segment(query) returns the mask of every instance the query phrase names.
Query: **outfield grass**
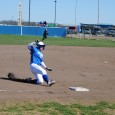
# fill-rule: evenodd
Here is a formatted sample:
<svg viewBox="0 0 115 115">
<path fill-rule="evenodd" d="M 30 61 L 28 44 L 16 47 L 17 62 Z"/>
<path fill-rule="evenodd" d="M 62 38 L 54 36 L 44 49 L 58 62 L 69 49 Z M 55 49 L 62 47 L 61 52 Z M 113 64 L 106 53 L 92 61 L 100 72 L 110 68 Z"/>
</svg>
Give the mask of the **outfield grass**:
<svg viewBox="0 0 115 115">
<path fill-rule="evenodd" d="M 48 102 L 41 104 L 33 102 L 35 103 L 29 103 L 27 102 L 19 104 L 21 103 L 19 103 L 13 104 L 9 106 L 10 105 L 0 105 L 0 115 L 115 115 L 114 113 L 115 111 L 115 104 L 110 104 L 106 102 L 102 102 L 104 101 L 97 103 L 94 105 L 89 105 L 75 104 L 66 105 L 55 102 Z"/>
<path fill-rule="evenodd" d="M 95 40 L 97 39 L 90 40 L 92 39 L 87 39 L 71 38 L 65 38 L 49 37 L 45 40 L 44 41 L 47 45 L 51 45 L 66 46 L 85 46 L 89 47 L 87 46 L 92 47 L 115 47 L 115 41 L 105 39 L 101 40 L 103 39 L 99 39 Z M 11 35 L 0 35 L 0 45 L 25 45 L 29 43 L 38 39 L 40 40 L 43 38 L 39 36 L 27 36 Z"/>
</svg>

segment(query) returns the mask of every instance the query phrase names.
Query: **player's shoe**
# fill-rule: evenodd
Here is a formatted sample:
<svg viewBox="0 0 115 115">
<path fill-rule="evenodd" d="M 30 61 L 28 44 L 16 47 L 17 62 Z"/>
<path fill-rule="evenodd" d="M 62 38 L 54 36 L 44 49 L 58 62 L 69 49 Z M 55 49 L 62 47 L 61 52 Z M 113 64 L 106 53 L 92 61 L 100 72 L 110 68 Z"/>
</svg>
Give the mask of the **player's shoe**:
<svg viewBox="0 0 115 115">
<path fill-rule="evenodd" d="M 57 82 L 54 80 L 49 80 L 48 82 L 48 86 L 51 86 Z"/>
<path fill-rule="evenodd" d="M 28 82 L 29 82 L 33 79 L 31 77 L 27 77 L 25 80 Z"/>
</svg>

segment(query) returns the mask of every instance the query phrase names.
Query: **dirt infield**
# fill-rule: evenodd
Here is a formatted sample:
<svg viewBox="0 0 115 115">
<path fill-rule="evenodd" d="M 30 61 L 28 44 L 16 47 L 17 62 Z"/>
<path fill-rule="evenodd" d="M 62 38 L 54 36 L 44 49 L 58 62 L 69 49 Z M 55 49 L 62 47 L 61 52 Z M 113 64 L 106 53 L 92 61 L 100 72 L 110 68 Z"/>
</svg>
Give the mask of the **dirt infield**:
<svg viewBox="0 0 115 115">
<path fill-rule="evenodd" d="M 53 69 L 53 71 L 52 72 L 48 72 L 49 77 L 57 81 L 56 84 L 51 87 L 46 87 L 46 83 L 44 81 L 44 85 L 40 86 L 32 84 L 12 81 L 6 79 L 9 72 L 14 72 L 17 77 L 24 78 L 30 76 L 34 78 L 29 69 L 29 62 L 30 58 L 29 51 L 26 47 L 27 46 L 11 45 L 1 45 L 0 48 L 0 78 L 1 76 L 0 83 L 0 102 L 9 101 L 26 101 L 31 100 L 44 101 L 48 101 L 50 100 L 59 102 L 68 103 L 75 102 L 88 103 L 100 101 L 104 101 L 115 102 L 115 48 L 107 48 L 85 47 L 81 47 L 67 46 L 69 47 L 63 46 L 47 46 L 46 50 L 44 52 L 44 58 L 46 65 L 47 65 Z M 83 87 L 88 88 L 90 92 L 77 92 L 70 90 L 69 89 L 70 86 Z"/>
</svg>

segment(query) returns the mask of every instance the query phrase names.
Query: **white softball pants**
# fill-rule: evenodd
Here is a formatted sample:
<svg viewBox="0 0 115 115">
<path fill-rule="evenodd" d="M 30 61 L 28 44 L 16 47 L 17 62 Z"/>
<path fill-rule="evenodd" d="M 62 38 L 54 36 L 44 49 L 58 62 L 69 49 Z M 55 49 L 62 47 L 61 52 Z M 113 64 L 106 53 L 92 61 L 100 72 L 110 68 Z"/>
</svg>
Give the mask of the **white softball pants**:
<svg viewBox="0 0 115 115">
<path fill-rule="evenodd" d="M 45 71 L 41 66 L 34 63 L 30 64 L 30 69 L 34 76 L 37 81 L 36 80 L 37 84 L 42 84 L 44 80 L 43 79 L 43 75 L 47 75 L 46 69 Z"/>
</svg>

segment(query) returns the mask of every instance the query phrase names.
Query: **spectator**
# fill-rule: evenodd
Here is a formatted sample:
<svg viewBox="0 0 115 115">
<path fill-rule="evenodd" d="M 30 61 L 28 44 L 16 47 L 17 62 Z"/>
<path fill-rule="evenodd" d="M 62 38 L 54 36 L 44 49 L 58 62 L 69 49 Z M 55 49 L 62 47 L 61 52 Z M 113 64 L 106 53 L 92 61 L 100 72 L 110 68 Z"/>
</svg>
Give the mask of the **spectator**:
<svg viewBox="0 0 115 115">
<path fill-rule="evenodd" d="M 43 24 L 45 25 L 43 26 L 47 26 L 47 22 L 45 20 Z"/>
</svg>

